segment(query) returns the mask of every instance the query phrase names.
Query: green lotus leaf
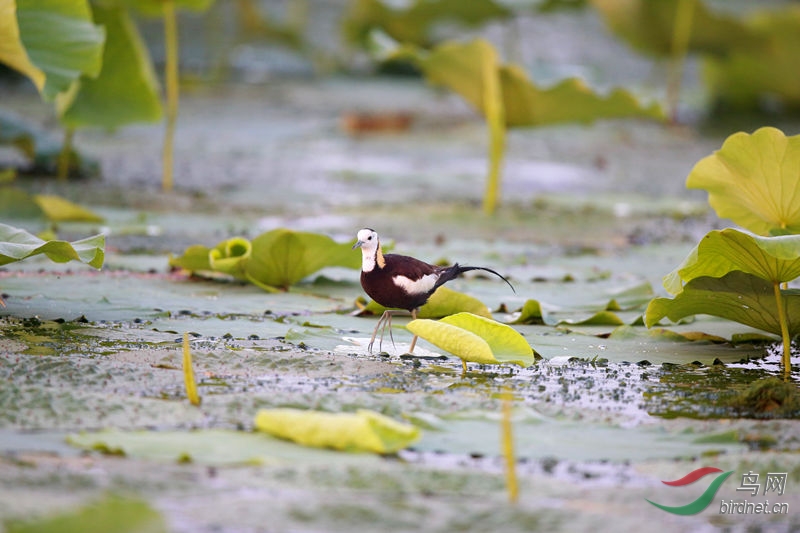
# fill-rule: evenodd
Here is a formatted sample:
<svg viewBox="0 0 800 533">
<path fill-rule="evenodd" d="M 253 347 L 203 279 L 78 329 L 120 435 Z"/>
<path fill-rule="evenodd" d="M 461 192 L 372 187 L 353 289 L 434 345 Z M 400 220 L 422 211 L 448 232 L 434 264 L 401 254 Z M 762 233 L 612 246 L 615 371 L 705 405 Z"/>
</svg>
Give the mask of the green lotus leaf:
<svg viewBox="0 0 800 533">
<path fill-rule="evenodd" d="M 169 262 L 170 267 L 181 268 L 193 272 L 211 271 L 210 256 L 209 256 L 211 249 L 203 245 L 190 245 L 180 257 L 170 257 Z"/>
<path fill-rule="evenodd" d="M 367 44 L 371 31 L 380 30 L 399 42 L 423 46 L 431 44 L 431 29 L 436 23 L 453 22 L 466 26 L 477 26 L 493 19 L 511 17 L 512 11 L 492 0 L 471 0 L 467 2 L 460 0 L 415 0 L 405 9 L 395 9 L 380 0 L 356 0 L 351 2 L 342 23 L 342 28 L 345 39 L 350 42 L 362 45 Z"/>
<path fill-rule="evenodd" d="M 461 312 L 467 312 L 488 318 L 492 316 L 488 307 L 482 302 L 476 298 L 466 294 L 441 286 L 435 291 L 426 304 L 421 307 L 418 312 L 418 318 L 437 319 Z M 387 309 L 373 300 L 366 305 L 364 309 L 376 315 L 380 315 Z"/>
<path fill-rule="evenodd" d="M 752 135 L 741 132 L 729 136 L 717 152 L 700 160 L 689 174 L 686 184 L 688 188 L 708 190 L 710 204 L 721 218 L 726 218 L 755 233 L 763 235 L 778 232 L 800 233 L 800 135 L 788 137 L 776 128 L 765 127 L 757 130 Z"/>
<path fill-rule="evenodd" d="M 104 252 L 105 238 L 102 234 L 73 242 L 55 240 L 45 241 L 21 229 L 4 224 L 0 224 L 0 266 L 22 260 L 33 255 L 44 254 L 54 262 L 62 263 L 74 260 L 80 261 L 96 268 L 100 268 L 104 261 Z"/>
<path fill-rule="evenodd" d="M 23 73 L 32 80 L 46 100 L 51 100 L 59 93 L 66 91 L 80 75 L 96 76 L 101 69 L 103 44 L 105 37 L 104 28 L 93 24 L 89 4 L 87 0 L 5 0 L 0 5 L 0 28 L 4 37 L 0 46 L 0 60 Z"/>
<path fill-rule="evenodd" d="M 681 292 L 683 284 L 699 277 L 706 276 L 718 278 L 732 271 L 742 271 L 773 283 L 782 283 L 791 281 L 800 276 L 800 235 L 790 235 L 771 237 L 765 237 L 754 235 L 732 228 L 710 231 L 691 252 L 680 266 L 664 278 L 664 286 L 672 295 Z"/>
<path fill-rule="evenodd" d="M 732 271 L 719 278 L 703 276 L 692 279 L 675 298 L 656 298 L 650 303 L 645 314 L 646 326 L 651 327 L 666 317 L 673 321 L 697 314 L 707 314 L 735 321 L 779 336 L 781 332 L 773 284 L 763 278 L 740 271 Z M 791 337 L 800 333 L 800 289 L 781 290 L 781 297 L 786 309 L 788 331 Z"/>
<path fill-rule="evenodd" d="M 765 97 L 772 101 L 778 100 L 790 108 L 797 109 L 800 105 L 800 69 L 796 68 L 796 52 L 800 46 L 800 6 L 787 4 L 778 9 L 766 9 L 760 12 L 756 12 L 747 19 L 747 33 L 739 34 L 732 33 L 731 37 L 753 35 L 756 39 L 749 39 L 750 46 L 739 46 L 725 54 L 705 57 L 702 66 L 703 78 L 720 109 L 757 109 L 762 107 Z"/>
<path fill-rule="evenodd" d="M 567 79 L 550 88 L 541 88 L 532 81 L 521 67 L 514 65 L 504 65 L 500 70 L 503 104 L 505 112 L 505 123 L 507 127 L 527 127 L 568 122 L 588 123 L 605 118 L 642 118 L 664 120 L 664 112 L 660 105 L 654 102 L 647 106 L 642 105 L 629 91 L 618 88 L 613 90 L 607 95 L 596 93 L 582 79 L 576 78 Z"/>
<path fill-rule="evenodd" d="M 455 355 L 465 361 L 486 364 L 511 363 L 526 367 L 534 363 L 533 350 L 527 342 L 514 328 L 487 318 L 467 313 L 459 313 L 439 320 L 421 319 L 413 320 L 406 326 L 408 330 L 438 347 Z"/>
<path fill-rule="evenodd" d="M 758 40 L 745 23 L 731 16 L 709 10 L 701 0 L 590 0 L 591 4 L 599 11 L 609 29 L 638 51 L 655 56 L 669 56 L 672 52 L 676 14 L 680 2 L 690 1 L 692 26 L 688 44 L 689 51 L 711 54 L 724 55 L 734 48 L 753 46 Z"/>
<path fill-rule="evenodd" d="M 349 243 L 340 244 L 325 235 L 281 229 L 276 229 L 261 235 L 252 240 L 252 253 L 244 262 L 244 271 L 248 280 L 267 290 L 276 288 L 285 289 L 324 267 L 337 266 L 352 268 L 360 268 L 361 256 L 353 251 Z"/>
<path fill-rule="evenodd" d="M 152 122 L 161 119 L 161 107 L 158 83 L 147 49 L 127 9 L 119 7 L 106 7 L 102 4 L 94 4 L 93 8 L 94 22 L 104 26 L 107 33 L 104 49 L 102 69 L 96 78 L 82 76 L 71 90 L 58 96 L 57 105 L 62 124 L 74 127 L 94 126 L 108 128 L 114 128 L 133 122 Z"/>
<path fill-rule="evenodd" d="M 333 413 L 285 408 L 260 410 L 255 417 L 255 428 L 259 431 L 306 446 L 334 449 L 351 452 L 369 452 L 383 454 L 391 454 L 403 449 L 420 439 L 420 431 L 416 426 L 399 422 L 373 411 L 367 410 L 359 410 L 354 413 Z"/>
<path fill-rule="evenodd" d="M 113 495 L 108 495 L 87 505 L 48 517 L 38 518 L 26 521 L 10 521 L 4 523 L 6 533 L 64 533 L 74 531 L 85 533 L 102 533 L 113 531 L 120 533 L 166 533 L 169 529 L 163 517 L 144 500 Z"/>
<path fill-rule="evenodd" d="M 37 194 L 33 196 L 33 200 L 40 208 L 45 216 L 50 220 L 56 222 L 64 222 L 68 221 L 83 222 L 103 222 L 103 217 L 85 208 L 58 196 Z"/>
<path fill-rule="evenodd" d="M 406 46 L 397 51 L 397 57 L 409 59 L 420 67 L 430 82 L 447 87 L 457 93 L 490 121 L 497 106 L 502 112 L 505 127 L 526 127 L 565 122 L 590 122 L 603 118 L 637 117 L 663 119 L 663 110 L 656 104 L 643 108 L 628 91 L 616 89 L 607 96 L 596 94 L 581 80 L 576 78 L 568 79 L 549 89 L 543 89 L 534 84 L 521 67 L 514 65 L 501 65 L 494 47 L 485 40 L 478 39 L 468 42 L 445 42 L 428 52 Z M 499 107 L 495 101 L 486 97 L 487 85 L 491 80 L 491 76 L 487 76 L 487 71 L 499 76 L 501 101 Z"/>
</svg>

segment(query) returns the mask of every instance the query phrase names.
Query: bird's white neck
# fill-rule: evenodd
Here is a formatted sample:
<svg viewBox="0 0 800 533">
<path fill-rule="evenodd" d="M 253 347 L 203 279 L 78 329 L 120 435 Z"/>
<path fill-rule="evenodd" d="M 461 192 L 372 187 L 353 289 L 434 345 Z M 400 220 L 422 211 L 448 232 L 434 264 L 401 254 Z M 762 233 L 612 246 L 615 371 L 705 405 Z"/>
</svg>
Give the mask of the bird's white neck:
<svg viewBox="0 0 800 533">
<path fill-rule="evenodd" d="M 385 265 L 385 260 L 379 243 L 374 250 L 362 249 L 362 272 L 370 272 L 375 269 L 376 265 L 382 269 Z"/>
</svg>

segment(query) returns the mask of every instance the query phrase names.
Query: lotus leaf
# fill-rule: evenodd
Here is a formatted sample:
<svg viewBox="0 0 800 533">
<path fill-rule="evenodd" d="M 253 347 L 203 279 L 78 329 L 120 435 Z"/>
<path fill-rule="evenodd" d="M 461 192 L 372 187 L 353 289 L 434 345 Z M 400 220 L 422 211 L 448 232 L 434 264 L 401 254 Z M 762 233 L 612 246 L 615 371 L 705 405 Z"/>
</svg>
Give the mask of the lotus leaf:
<svg viewBox="0 0 800 533">
<path fill-rule="evenodd" d="M 774 283 L 790 282 L 800 276 L 800 235 L 789 235 L 774 237 L 761 237 L 728 227 L 728 229 L 710 231 L 693 250 L 679 267 L 664 278 L 664 286 L 671 294 L 679 294 L 682 289 L 682 284 L 703 276 L 719 278 L 732 271 L 741 271 Z"/>
<path fill-rule="evenodd" d="M 252 253 L 245 261 L 244 269 L 247 279 L 261 287 L 269 287 L 285 289 L 311 274 L 325 267 L 332 266 L 339 266 L 351 268 L 360 268 L 361 256 L 353 252 L 350 244 L 346 243 L 339 244 L 329 237 L 319 234 L 304 232 L 297 232 L 286 229 L 277 229 L 261 235 L 252 240 Z"/>
<path fill-rule="evenodd" d="M 419 440 L 420 432 L 416 426 L 399 422 L 373 411 L 359 410 L 355 413 L 332 413 L 285 408 L 261 410 L 256 414 L 255 425 L 257 430 L 307 446 L 326 448 L 354 452 L 369 452 L 383 454 L 392 454 Z"/>
<path fill-rule="evenodd" d="M 45 195 L 39 194 L 33 196 L 33 199 L 48 219 L 55 222 L 77 221 L 86 222 L 102 222 L 103 218 L 95 213 L 63 198 L 52 195 Z"/>
<path fill-rule="evenodd" d="M 788 137 L 776 128 L 766 127 L 757 130 L 752 135 L 742 132 L 736 133 L 727 138 L 721 149 L 699 161 L 689 174 L 686 184 L 688 188 L 703 189 L 709 192 L 709 202 L 720 218 L 727 218 L 753 232 L 763 235 L 778 233 L 800 233 L 800 135 Z"/>
<path fill-rule="evenodd" d="M 350 245 L 346 243 L 340 244 L 325 235 L 303 232 L 297 232 L 286 229 L 277 229 L 262 234 L 251 241 L 238 237 L 223 241 L 211 249 L 201 245 L 194 245 L 187 248 L 182 256 L 170 259 L 170 265 L 194 272 L 217 272 L 227 274 L 240 279 L 247 280 L 268 291 L 285 289 L 324 267 L 335 266 L 359 268 L 361 259 L 360 255 L 353 253 Z"/>
<path fill-rule="evenodd" d="M 4 224 L 0 224 L 0 265 L 15 262 L 37 254 L 44 254 L 54 262 L 61 263 L 76 260 L 86 263 L 95 268 L 100 268 L 104 261 L 104 252 L 105 238 L 102 234 L 72 242 L 55 240 L 45 241 L 21 229 Z"/>
<path fill-rule="evenodd" d="M 128 497 L 109 495 L 84 506 L 50 517 L 26 521 L 13 521 L 4 523 L 6 533 L 54 533 L 76 531 L 84 533 L 105 533 L 111 531 L 122 533 L 165 533 L 169 530 L 163 517 L 145 501 Z"/>
<path fill-rule="evenodd" d="M 0 46 L 0 60 L 29 77 L 46 100 L 51 100 L 59 93 L 66 91 L 80 75 L 95 76 L 99 73 L 102 62 L 102 54 L 105 32 L 102 27 L 93 24 L 88 0 L 4 0 L 0 5 L 0 29 L 4 37 Z"/>
<path fill-rule="evenodd" d="M 513 363 L 525 367 L 530 366 L 534 361 L 533 350 L 524 338 L 510 326 L 495 321 L 491 319 L 467 313 L 458 313 L 437 321 L 426 319 L 413 320 L 407 326 L 408 330 L 438 347 L 459 357 L 464 361 L 485 364 Z"/>
<path fill-rule="evenodd" d="M 124 5 L 137 11 L 145 16 L 158 17 L 162 16 L 164 12 L 164 0 L 116 0 L 120 5 Z M 177 10 L 178 9 L 199 12 L 205 11 L 213 4 L 214 0 L 171 0 Z"/>
<path fill-rule="evenodd" d="M 446 21 L 453 21 L 468 26 L 476 26 L 492 19 L 510 17 L 513 12 L 492 0 L 471 0 L 467 2 L 460 0 L 415 0 L 406 10 L 394 9 L 380 0 L 355 0 L 351 2 L 342 24 L 343 33 L 349 42 L 365 45 L 371 32 L 378 29 L 384 32 L 394 39 L 403 43 L 425 46 L 431 44 L 431 28 L 434 24 Z"/>
<path fill-rule="evenodd" d="M 494 212 L 499 195 L 500 173 L 505 147 L 505 127 L 526 127 L 573 121 L 588 123 L 601 118 L 635 117 L 663 119 L 663 110 L 656 104 L 644 108 L 626 91 L 617 89 L 607 97 L 596 94 L 579 79 L 567 79 L 551 89 L 542 89 L 536 86 L 519 66 L 501 65 L 496 50 L 488 41 L 478 39 L 467 42 L 445 42 L 428 51 L 408 45 L 396 48 L 393 58 L 409 60 L 419 67 L 431 83 L 447 87 L 457 93 L 485 117 L 489 128 L 489 171 L 483 209 L 488 213 Z"/>
<path fill-rule="evenodd" d="M 524 127 L 563 122 L 590 122 L 603 118 L 622 117 L 663 118 L 663 111 L 656 103 L 644 108 L 628 91 L 616 89 L 607 97 L 595 93 L 581 80 L 576 78 L 568 79 L 549 89 L 542 89 L 536 85 L 518 65 L 501 65 L 494 47 L 485 40 L 477 39 L 469 42 L 445 42 L 428 52 L 405 46 L 397 51 L 397 56 L 409 59 L 419 66 L 431 83 L 444 86 L 456 92 L 490 120 L 491 112 L 502 110 L 505 127 Z M 497 102 L 487 98 L 487 85 L 492 79 L 487 70 L 500 79 L 500 94 L 503 103 L 496 110 Z"/>
<path fill-rule="evenodd" d="M 106 27 L 107 35 L 104 47 L 102 68 L 98 76 L 94 78 L 83 76 L 69 91 L 58 96 L 57 105 L 62 123 L 72 127 L 92 126 L 115 128 L 131 122 L 156 121 L 162 118 L 158 84 L 147 49 L 134 23 L 126 9 L 119 7 L 108 7 L 102 4 L 94 4 L 93 9 L 94 21 Z"/>
<path fill-rule="evenodd" d="M 692 28 L 688 43 L 689 51 L 722 55 L 737 47 L 745 48 L 757 42 L 757 36 L 752 34 L 745 23 L 731 16 L 710 11 L 701 0 L 590 0 L 591 4 L 600 12 L 609 28 L 634 48 L 642 52 L 657 56 L 668 56 L 672 52 L 676 14 L 680 2 L 690 1 Z"/>
<path fill-rule="evenodd" d="M 746 32 L 730 35 L 736 39 L 744 38 L 742 42 L 749 42 L 750 46 L 739 46 L 725 54 L 705 57 L 703 64 L 703 78 L 721 108 L 758 109 L 764 101 L 780 101 L 788 107 L 796 109 L 800 106 L 800 69 L 796 69 L 797 59 L 796 51 L 800 45 L 800 7 L 788 4 L 779 9 L 767 9 L 748 18 Z M 754 37 L 747 39 L 748 34 Z"/>
<path fill-rule="evenodd" d="M 719 278 L 705 276 L 692 279 L 675 298 L 655 298 L 648 307 L 645 316 L 646 326 L 651 327 L 665 317 L 673 321 L 697 314 L 707 314 L 735 321 L 780 336 L 781 330 L 773 283 L 754 275 L 738 271 L 732 271 Z M 788 331 L 791 337 L 800 333 L 800 289 L 781 290 L 788 320 Z"/>
<path fill-rule="evenodd" d="M 362 466 L 375 463 L 380 458 L 364 454 L 353 454 L 343 455 L 333 450 L 304 447 L 260 433 L 214 429 L 191 431 L 130 431 L 112 430 L 97 432 L 85 432 L 67 435 L 68 444 L 87 450 L 91 450 L 138 459 L 174 462 L 183 461 L 209 465 L 316 464 L 328 466 L 332 464 Z M 185 410 L 197 411 L 186 406 Z"/>
</svg>

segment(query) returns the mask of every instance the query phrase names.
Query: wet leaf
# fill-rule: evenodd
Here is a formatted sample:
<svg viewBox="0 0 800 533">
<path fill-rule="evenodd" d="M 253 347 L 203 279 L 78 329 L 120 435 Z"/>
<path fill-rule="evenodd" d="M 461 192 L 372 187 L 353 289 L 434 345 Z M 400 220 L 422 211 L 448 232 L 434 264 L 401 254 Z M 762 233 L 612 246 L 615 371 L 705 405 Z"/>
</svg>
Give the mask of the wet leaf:
<svg viewBox="0 0 800 533">
<path fill-rule="evenodd" d="M 13 521 L 4 523 L 6 533 L 66 533 L 78 531 L 85 533 L 105 533 L 111 531 L 122 533 L 165 533 L 169 530 L 163 517 L 145 501 L 131 498 L 109 495 L 101 499 L 79 508 L 45 518 L 39 518 L 28 521 Z"/>
<path fill-rule="evenodd" d="M 699 277 L 709 276 L 719 278 L 733 271 L 741 271 L 774 283 L 788 282 L 800 277 L 800 235 L 789 235 L 773 237 L 765 237 L 754 235 L 732 228 L 710 231 L 691 252 L 680 266 L 664 278 L 664 286 L 671 294 L 678 294 L 682 289 L 682 284 Z"/>
<path fill-rule="evenodd" d="M 87 0 L 55 0 L 44 2 L 33 0 L 7 0 L 0 6 L 0 27 L 7 36 L 0 47 L 0 61 L 18 70 L 30 78 L 38 88 L 44 99 L 51 100 L 59 93 L 66 91 L 80 75 L 96 76 L 101 69 L 103 44 L 106 34 L 102 27 L 93 24 L 89 4 Z"/>
<path fill-rule="evenodd" d="M 370 452 L 382 454 L 394 453 L 417 441 L 421 433 L 416 426 L 398 422 L 373 411 L 360 410 L 355 413 L 332 413 L 285 408 L 261 410 L 256 414 L 255 425 L 257 430 L 307 446 L 327 448 L 352 452 Z"/>
<path fill-rule="evenodd" d="M 493 364 L 512 363 L 525 367 L 530 366 L 534 361 L 533 351 L 528 343 L 514 328 L 487 318 L 467 313 L 459 313 L 439 320 L 421 319 L 413 320 L 406 326 L 408 330 L 438 347 L 451 353 L 468 362 L 475 362 L 483 364 Z"/>
<path fill-rule="evenodd" d="M 107 36 L 104 46 L 102 68 L 96 77 L 82 76 L 70 91 L 59 95 L 57 106 L 61 122 L 66 125 L 74 127 L 94 126 L 108 128 L 114 128 L 133 122 L 152 122 L 161 119 L 161 107 L 158 84 L 148 52 L 135 24 L 126 9 L 97 3 L 92 8 L 95 23 L 105 26 Z"/>
<path fill-rule="evenodd" d="M 73 242 L 60 241 L 56 240 L 45 241 L 21 229 L 0 223 L 0 265 L 15 262 L 37 254 L 44 254 L 54 262 L 61 263 L 76 260 L 86 263 L 96 268 L 101 268 L 104 259 L 105 236 L 99 235 Z"/>
<path fill-rule="evenodd" d="M 697 277 L 688 282 L 674 298 L 656 298 L 649 305 L 644 318 L 648 327 L 655 325 L 664 317 L 674 321 L 697 314 L 706 314 L 732 320 L 779 336 L 781 332 L 773 284 L 757 276 L 738 271 L 732 271 L 720 278 L 706 277 Z M 787 314 L 789 333 L 793 336 L 800 333 L 800 289 L 780 290 Z"/>
<path fill-rule="evenodd" d="M 719 150 L 699 161 L 689 174 L 686 184 L 688 188 L 703 189 L 709 192 L 709 202 L 719 217 L 726 218 L 755 233 L 765 235 L 777 232 L 800 233 L 800 135 L 788 137 L 780 130 L 770 127 L 757 129 L 752 135 L 742 132 L 736 133 L 728 137 Z"/>
<path fill-rule="evenodd" d="M 438 319 L 458 313 L 463 312 L 467 312 L 488 318 L 492 316 L 490 310 L 483 302 L 469 295 L 441 286 L 435 291 L 426 304 L 421 307 L 418 312 L 418 318 Z M 364 309 L 375 315 L 380 315 L 387 309 L 373 300 L 366 305 Z"/>
</svg>

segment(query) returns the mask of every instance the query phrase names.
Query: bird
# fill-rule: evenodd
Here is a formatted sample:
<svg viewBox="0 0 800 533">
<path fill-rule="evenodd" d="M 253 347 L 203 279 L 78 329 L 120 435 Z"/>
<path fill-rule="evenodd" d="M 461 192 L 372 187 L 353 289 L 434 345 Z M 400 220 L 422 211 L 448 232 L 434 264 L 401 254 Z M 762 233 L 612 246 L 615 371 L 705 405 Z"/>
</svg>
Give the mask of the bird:
<svg viewBox="0 0 800 533">
<path fill-rule="evenodd" d="M 360 279 L 362 288 L 373 300 L 387 309 L 380 318 L 371 337 L 367 350 L 371 353 L 379 329 L 383 326 L 381 334 L 381 346 L 385 330 L 388 324 L 391 338 L 391 322 L 393 314 L 404 311 L 411 313 L 412 319 L 416 319 L 418 309 L 425 304 L 434 292 L 443 284 L 456 278 L 464 272 L 479 270 L 491 273 L 504 281 L 516 292 L 512 284 L 503 276 L 490 268 L 473 266 L 462 266 L 457 263 L 450 266 L 436 266 L 410 256 L 383 253 L 377 232 L 369 227 L 357 231 L 357 240 L 352 249 L 360 248 L 362 253 L 362 263 Z M 414 335 L 408 352 L 412 354 L 418 338 Z"/>
</svg>

